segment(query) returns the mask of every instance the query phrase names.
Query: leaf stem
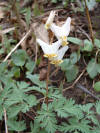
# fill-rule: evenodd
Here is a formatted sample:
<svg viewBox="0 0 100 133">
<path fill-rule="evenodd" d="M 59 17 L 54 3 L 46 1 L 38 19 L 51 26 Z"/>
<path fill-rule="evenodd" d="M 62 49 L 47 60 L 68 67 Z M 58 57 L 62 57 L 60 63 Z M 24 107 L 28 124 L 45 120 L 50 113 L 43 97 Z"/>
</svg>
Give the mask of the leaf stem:
<svg viewBox="0 0 100 133">
<path fill-rule="evenodd" d="M 91 37 L 91 39 L 94 46 L 94 38 L 92 26 L 90 17 L 89 12 L 87 5 L 86 0 L 84 0 L 85 3 L 86 13 L 88 21 L 89 28 Z"/>
<path fill-rule="evenodd" d="M 48 59 L 48 66 L 47 73 L 46 86 L 46 102 L 48 108 L 48 87 L 49 81 L 50 69 L 50 61 Z"/>
</svg>

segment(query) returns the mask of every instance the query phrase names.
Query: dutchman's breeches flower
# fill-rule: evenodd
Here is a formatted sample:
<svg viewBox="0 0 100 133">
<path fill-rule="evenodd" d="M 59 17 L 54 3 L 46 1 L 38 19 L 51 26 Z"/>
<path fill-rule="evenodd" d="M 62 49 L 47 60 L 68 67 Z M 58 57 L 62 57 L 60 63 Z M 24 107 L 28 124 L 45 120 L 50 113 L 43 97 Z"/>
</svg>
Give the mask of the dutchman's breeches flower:
<svg viewBox="0 0 100 133">
<path fill-rule="evenodd" d="M 70 47 L 67 46 L 65 46 L 61 48 L 57 51 L 57 57 L 53 58 L 50 63 L 53 64 L 57 65 L 62 63 L 64 61 L 62 59 L 65 53 L 68 49 Z"/>
<path fill-rule="evenodd" d="M 71 19 L 72 18 L 68 17 L 65 23 L 60 27 L 54 24 L 53 22 L 55 15 L 55 11 L 51 11 L 49 16 L 46 22 L 45 27 L 47 29 L 49 29 L 50 28 L 53 33 L 54 33 L 58 40 L 57 42 L 50 44 L 48 44 L 39 39 L 37 39 L 38 44 L 40 45 L 44 53 L 44 57 L 47 57 L 50 61 L 51 65 L 52 64 L 58 65 L 63 62 L 63 60 L 62 59 L 65 53 L 68 49 L 70 47 L 66 46 L 68 45 L 67 39 L 67 35 L 68 36 L 70 32 Z M 63 47 L 60 48 L 61 44 Z"/>
<path fill-rule="evenodd" d="M 51 11 L 49 16 L 46 22 L 45 26 L 46 30 L 47 28 L 48 30 L 53 22 L 55 15 L 55 11 Z"/>
<path fill-rule="evenodd" d="M 53 23 L 51 24 L 50 28 L 55 35 L 58 39 L 59 40 L 63 41 L 62 42 L 62 46 L 66 46 L 68 44 L 67 39 L 68 34 L 69 36 L 70 30 L 71 19 L 72 18 L 68 17 L 65 23 L 66 24 L 64 24 L 60 27 L 56 25 Z"/>
<path fill-rule="evenodd" d="M 40 45 L 44 53 L 44 57 L 46 57 L 50 60 L 55 57 L 57 56 L 57 52 L 59 48 L 61 45 L 61 41 L 60 40 L 54 43 L 50 44 L 48 44 L 39 39 L 37 39 L 38 44 Z"/>
</svg>

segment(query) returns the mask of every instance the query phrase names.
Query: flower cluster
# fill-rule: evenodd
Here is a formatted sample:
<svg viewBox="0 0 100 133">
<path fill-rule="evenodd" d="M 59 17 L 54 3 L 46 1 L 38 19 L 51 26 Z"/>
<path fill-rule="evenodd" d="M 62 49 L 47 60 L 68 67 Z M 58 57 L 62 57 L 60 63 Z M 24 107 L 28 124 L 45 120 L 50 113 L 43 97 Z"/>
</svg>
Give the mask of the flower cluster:
<svg viewBox="0 0 100 133">
<path fill-rule="evenodd" d="M 44 57 L 47 57 L 50 61 L 51 64 L 53 64 L 57 65 L 63 62 L 63 60 L 62 59 L 65 53 L 68 49 L 67 35 L 68 37 L 70 30 L 71 19 L 72 18 L 68 17 L 65 23 L 60 27 L 54 24 L 53 22 L 55 15 L 55 11 L 51 11 L 51 12 L 46 22 L 45 27 L 48 30 L 49 29 L 54 33 L 58 40 L 57 42 L 50 44 L 48 44 L 39 39 L 37 39 L 38 44 L 40 45 L 44 53 Z"/>
</svg>

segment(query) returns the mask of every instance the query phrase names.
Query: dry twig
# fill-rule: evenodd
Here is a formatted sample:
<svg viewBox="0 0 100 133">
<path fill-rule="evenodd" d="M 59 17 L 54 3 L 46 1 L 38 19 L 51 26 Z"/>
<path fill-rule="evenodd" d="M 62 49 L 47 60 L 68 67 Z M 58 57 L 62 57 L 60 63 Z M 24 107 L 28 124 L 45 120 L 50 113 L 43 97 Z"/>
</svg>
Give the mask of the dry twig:
<svg viewBox="0 0 100 133">
<path fill-rule="evenodd" d="M 85 3 L 86 13 L 88 21 L 89 28 L 91 37 L 91 39 L 94 46 L 94 38 L 92 26 L 90 17 L 88 8 L 86 2 L 86 0 L 84 0 Z"/>
<path fill-rule="evenodd" d="M 26 34 L 20 41 L 10 52 L 5 58 L 3 61 L 3 62 L 7 61 L 7 60 L 11 55 L 21 44 L 27 37 L 30 33 L 31 31 L 30 29 Z"/>
<path fill-rule="evenodd" d="M 68 87 L 63 90 L 63 94 L 66 90 L 73 88 L 75 85 L 79 80 L 85 72 L 86 71 L 86 67 L 82 72 L 74 82 L 71 86 Z"/>
</svg>

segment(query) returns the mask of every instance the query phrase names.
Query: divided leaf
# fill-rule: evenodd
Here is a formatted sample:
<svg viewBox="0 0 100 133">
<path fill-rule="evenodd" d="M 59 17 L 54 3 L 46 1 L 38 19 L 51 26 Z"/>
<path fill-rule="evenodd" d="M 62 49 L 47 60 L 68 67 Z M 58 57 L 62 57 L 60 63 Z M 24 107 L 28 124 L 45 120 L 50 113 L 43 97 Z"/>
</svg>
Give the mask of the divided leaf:
<svg viewBox="0 0 100 133">
<path fill-rule="evenodd" d="M 28 74 L 27 77 L 29 79 L 35 84 L 40 87 L 42 88 L 46 88 L 46 83 L 44 81 L 40 81 L 39 79 L 39 75 L 37 74 L 31 75 L 33 74 Z"/>
<path fill-rule="evenodd" d="M 10 131 L 22 131 L 26 129 L 26 125 L 25 125 L 24 121 L 20 121 L 18 122 L 12 119 L 9 119 L 7 122 L 8 126 Z"/>
</svg>

